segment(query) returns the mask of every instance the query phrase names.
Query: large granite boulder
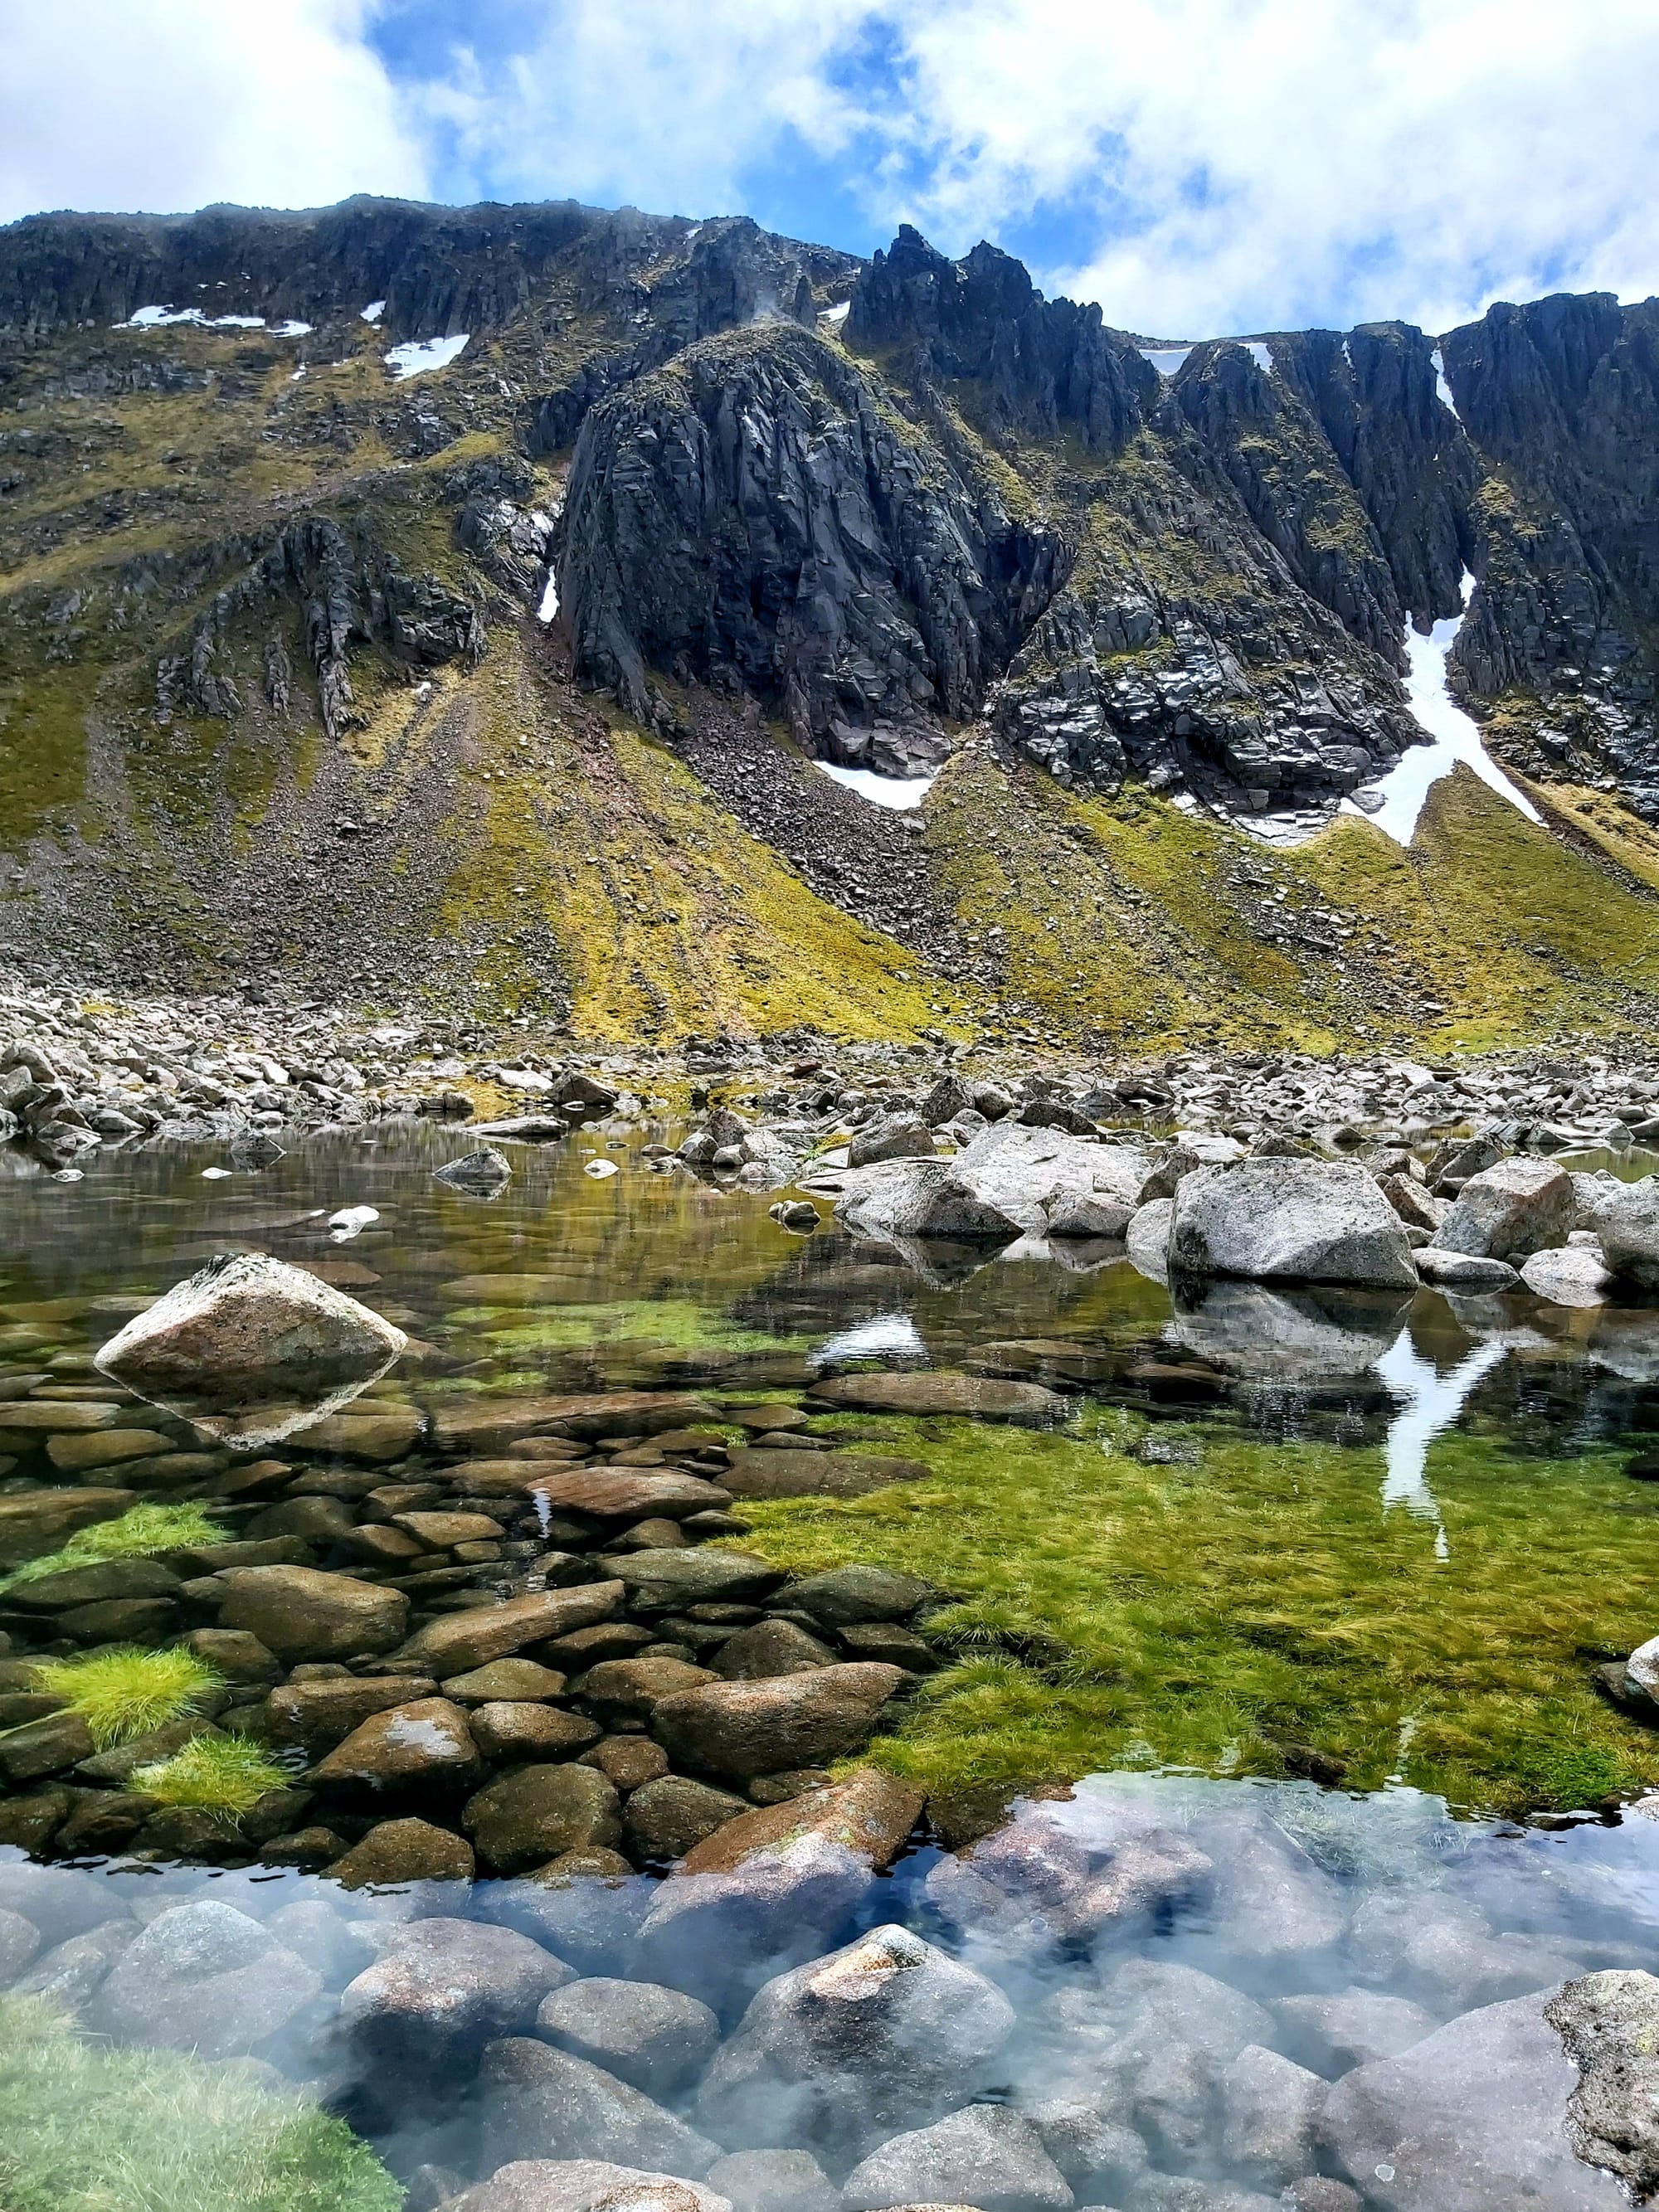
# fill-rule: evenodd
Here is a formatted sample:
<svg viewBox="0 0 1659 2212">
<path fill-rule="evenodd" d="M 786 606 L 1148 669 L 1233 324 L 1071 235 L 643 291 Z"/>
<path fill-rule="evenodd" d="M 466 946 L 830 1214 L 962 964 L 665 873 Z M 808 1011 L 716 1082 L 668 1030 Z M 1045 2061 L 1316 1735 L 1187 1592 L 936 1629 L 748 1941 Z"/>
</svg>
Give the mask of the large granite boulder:
<svg viewBox="0 0 1659 2212">
<path fill-rule="evenodd" d="M 961 1244 L 1001 1245 L 1015 1239 L 1021 1225 L 1002 1209 L 980 1195 L 960 1174 L 956 1162 L 901 1158 L 847 1171 L 836 1213 L 856 1234 L 878 1240 L 939 1239 Z"/>
<path fill-rule="evenodd" d="M 487 2045 L 480 2066 L 477 2094 L 485 2160 L 497 2166 L 520 2160 L 599 2158 L 695 2179 L 705 2174 L 720 2154 L 720 2147 L 648 2097 L 605 2069 L 566 2051 L 529 2038 L 507 2038 Z"/>
<path fill-rule="evenodd" d="M 1576 1226 L 1593 1232 L 1599 1238 L 1604 1259 L 1613 1277 L 1646 1290 L 1659 1287 L 1659 1177 L 1650 1176 L 1632 1184 L 1604 1172 L 1593 1175 L 1577 1174 L 1571 1177 Z M 1549 1240 L 1552 1243 L 1565 1243 L 1565 1236 Z"/>
<path fill-rule="evenodd" d="M 708 2006 L 682 1991 L 659 1984 L 606 1977 L 572 1980 L 547 1996 L 535 2018 L 538 2038 L 600 2066 L 633 2087 L 659 2098 L 677 2096 L 701 2076 L 720 2039 L 718 2017 Z"/>
<path fill-rule="evenodd" d="M 842 2189 L 843 2212 L 884 2212 L 895 2206 L 961 2202 L 990 2212 L 1070 2212 L 1074 2193 L 1029 2118 L 1005 2106 L 978 2103 L 966 2106 L 924 2128 L 898 2134 L 882 2143 L 852 2170 Z"/>
<path fill-rule="evenodd" d="M 818 1952 L 846 1929 L 876 1885 L 869 1858 L 837 1838 L 808 1830 L 769 1848 L 742 1854 L 734 1865 L 672 1875 L 653 1891 L 632 1947 L 629 1970 L 641 1976 L 688 1991 L 720 2010 L 750 1996 L 763 1981 Z"/>
<path fill-rule="evenodd" d="M 1520 1258 L 1564 1243 L 1577 1221 L 1573 1179 L 1553 1160 L 1516 1155 L 1470 1176 L 1432 1237 L 1437 1249 L 1500 1261 Z"/>
<path fill-rule="evenodd" d="M 1057 1127 L 1035 1127 L 1006 1120 L 983 1129 L 955 1158 L 956 1175 L 978 1198 L 1027 1231 L 1073 1237 L 1121 1237 L 1155 1172 L 1149 1155 L 1133 1147 L 1091 1142 Z"/>
<path fill-rule="evenodd" d="M 1271 1157 L 1200 1169 L 1182 1177 L 1175 1190 L 1169 1252 L 1171 1275 L 1191 1278 L 1226 1275 L 1261 1279 L 1285 1279 L 1409 1288 L 1418 1278 L 1404 1224 L 1366 1170 L 1355 1164 Z"/>
</svg>

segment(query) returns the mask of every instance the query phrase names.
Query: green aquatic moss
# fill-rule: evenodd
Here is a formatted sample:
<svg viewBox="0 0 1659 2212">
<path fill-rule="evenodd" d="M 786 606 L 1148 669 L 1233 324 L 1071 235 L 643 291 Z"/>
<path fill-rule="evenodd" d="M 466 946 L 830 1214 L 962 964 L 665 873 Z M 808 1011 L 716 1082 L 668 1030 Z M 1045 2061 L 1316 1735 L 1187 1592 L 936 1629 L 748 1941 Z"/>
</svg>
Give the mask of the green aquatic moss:
<svg viewBox="0 0 1659 2212">
<path fill-rule="evenodd" d="M 60 1549 L 25 1562 L 0 1580 L 0 1590 L 51 1574 L 118 1559 L 155 1556 L 168 1551 L 218 1542 L 224 1532 L 211 1516 L 210 1508 L 191 1501 L 138 1506 L 118 1516 L 76 1531 Z"/>
<path fill-rule="evenodd" d="M 1194 1465 L 1145 1464 L 1133 1454 L 1134 1420 L 1118 1413 L 1092 1435 L 1009 1431 L 946 1421 L 892 1421 L 890 1448 L 927 1462 L 933 1477 L 858 1499 L 744 1503 L 744 1547 L 798 1572 L 869 1560 L 928 1578 L 945 1596 L 928 1627 L 945 1663 L 873 1756 L 933 1789 L 1066 1777 L 1127 1763 L 1339 1779 L 1362 1789 L 1399 1778 L 1468 1808 L 1508 1813 L 1595 1804 L 1659 1780 L 1659 1742 L 1597 1698 L 1589 1680 L 1594 1658 L 1626 1650 L 1650 1632 L 1659 1585 L 1644 1533 L 1655 1509 L 1625 1484 L 1610 1451 L 1562 1459 L 1529 1456 L 1480 1431 L 1448 1436 L 1432 1447 L 1427 1475 L 1443 1517 L 1448 1556 L 1437 1559 L 1432 1526 L 1381 1501 L 1383 1456 L 1378 1449 L 1267 1442 L 1218 1424 L 1158 1429 L 1196 1448 Z"/>
<path fill-rule="evenodd" d="M 557 1306 L 541 1310 L 532 1322 L 516 1318 L 509 1327 L 489 1327 L 503 1317 L 497 1309 L 462 1310 L 447 1316 L 452 1323 L 483 1327 L 487 1343 L 500 1352 L 576 1348 L 605 1343 L 632 1343 L 677 1350 L 714 1349 L 740 1351 L 790 1350 L 807 1340 L 785 1338 L 732 1322 L 719 1310 L 686 1299 L 641 1300 Z"/>
<path fill-rule="evenodd" d="M 166 1805 L 192 1808 L 221 1816 L 230 1826 L 269 1791 L 286 1788 L 292 1777 L 268 1758 L 252 1741 L 239 1736 L 201 1735 L 165 1760 L 137 1769 L 131 1786 Z"/>
<path fill-rule="evenodd" d="M 240 2062 L 212 2064 L 173 2051 L 119 2050 L 82 2039 L 68 2019 L 38 1999 L 0 1998 L 0 2201 L 9 2212 L 400 2212 L 404 2193 L 372 2152 L 342 2121 L 268 2086 L 269 2072 Z"/>
<path fill-rule="evenodd" d="M 33 1680 L 40 1691 L 61 1698 L 84 1719 L 95 1743 L 102 1748 L 137 1738 L 198 1710 L 223 1683 L 216 1670 L 180 1646 L 155 1651 L 129 1645 L 71 1658 L 44 1661 L 34 1668 Z"/>
</svg>

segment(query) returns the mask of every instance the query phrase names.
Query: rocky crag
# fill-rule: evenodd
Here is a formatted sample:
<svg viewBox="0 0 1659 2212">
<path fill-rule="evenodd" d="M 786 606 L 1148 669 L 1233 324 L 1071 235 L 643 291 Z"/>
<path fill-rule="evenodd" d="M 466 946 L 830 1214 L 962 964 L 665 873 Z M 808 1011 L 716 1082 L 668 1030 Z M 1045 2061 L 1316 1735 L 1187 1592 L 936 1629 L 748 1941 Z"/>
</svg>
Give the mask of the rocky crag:
<svg viewBox="0 0 1659 2212">
<path fill-rule="evenodd" d="M 431 1005 L 612 1035 L 819 1024 L 848 1035 L 910 1034 L 939 1018 L 1169 1041 L 1237 1023 L 1285 1042 L 1486 1026 L 1482 1042 L 1563 1022 L 1641 1027 L 1659 856 L 1655 696 L 1659 308 L 1595 295 L 1504 307 L 1438 339 L 1401 324 L 1158 346 L 1036 290 L 1020 264 L 987 245 L 951 263 L 909 228 L 869 263 L 757 229 L 560 205 L 456 210 L 360 200 L 314 213 L 29 218 L 0 237 L 0 938 L 26 975 Z M 1451 679 L 1547 817 L 1534 830 L 1462 773 L 1437 787 L 1409 854 L 1337 808 L 1420 738 L 1403 689 L 1407 628 L 1457 616 L 1467 571 L 1476 580 Z M 919 814 L 884 816 L 817 772 L 817 763 L 939 779 Z M 1265 852 L 1237 825 L 1317 836 L 1292 854 Z"/>
</svg>

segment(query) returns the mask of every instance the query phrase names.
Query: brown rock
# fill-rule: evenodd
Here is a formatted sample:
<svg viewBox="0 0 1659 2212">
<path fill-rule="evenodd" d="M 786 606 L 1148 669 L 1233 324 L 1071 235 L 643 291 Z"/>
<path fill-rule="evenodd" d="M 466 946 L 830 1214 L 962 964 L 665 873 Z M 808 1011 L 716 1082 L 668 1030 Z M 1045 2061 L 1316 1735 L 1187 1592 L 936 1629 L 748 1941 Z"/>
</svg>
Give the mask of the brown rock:
<svg viewBox="0 0 1659 2212">
<path fill-rule="evenodd" d="M 569 1758 L 594 1742 L 601 1733 L 596 1722 L 540 1702 L 490 1701 L 471 1708 L 469 1717 L 473 1737 L 486 1758 L 497 1762 L 543 1761 Z"/>
<path fill-rule="evenodd" d="M 662 1699 L 653 1714 L 652 1730 L 673 1759 L 694 1767 L 741 1778 L 825 1762 L 859 1748 L 867 1739 L 884 1704 L 914 1680 L 900 1668 L 872 1662 L 851 1662 L 758 1681 L 720 1681 Z"/>
<path fill-rule="evenodd" d="M 733 1498 L 756 1500 L 808 1495 L 860 1496 L 897 1483 L 930 1480 L 931 1471 L 924 1462 L 901 1457 L 840 1451 L 815 1452 L 799 1449 L 753 1447 L 733 1450 L 725 1483 Z"/>
<path fill-rule="evenodd" d="M 27 1400 L 6 1403 L 3 1411 L 3 1426 L 9 1431 L 40 1436 L 59 1433 L 112 1430 L 118 1424 L 123 1408 L 116 1403 L 40 1401 Z"/>
<path fill-rule="evenodd" d="M 132 1490 L 112 1488 L 40 1489 L 0 1497 L 0 1569 L 14 1566 L 59 1548 L 70 1534 L 82 1528 L 118 1516 L 139 1502 Z"/>
<path fill-rule="evenodd" d="M 828 1407 L 921 1416 L 958 1416 L 1006 1421 L 1019 1425 L 1048 1426 L 1065 1419 L 1069 1402 L 1058 1394 L 1037 1384 L 926 1370 L 850 1374 L 826 1379 L 814 1384 L 812 1395 Z"/>
<path fill-rule="evenodd" d="M 380 1822 L 328 1869 L 331 1875 L 347 1889 L 433 1880 L 471 1880 L 476 1868 L 472 1847 L 460 1836 L 416 1817 Z"/>
<path fill-rule="evenodd" d="M 404 1703 L 367 1718 L 313 1769 L 312 1778 L 319 1784 L 378 1790 L 395 1790 L 437 1784 L 466 1784 L 482 1771 L 483 1762 L 463 1710 L 444 1698 L 431 1697 Z"/>
<path fill-rule="evenodd" d="M 458 1544 L 500 1539 L 505 1533 L 500 1522 L 482 1514 L 454 1511 L 414 1511 L 394 1514 L 391 1525 L 407 1534 L 428 1551 L 447 1550 Z"/>
<path fill-rule="evenodd" d="M 717 1679 L 709 1670 L 673 1658 L 639 1656 L 602 1662 L 571 1681 L 570 1694 L 607 1717 L 647 1719 L 661 1699 Z"/>
<path fill-rule="evenodd" d="M 46 1452 L 53 1466 L 61 1472 L 76 1474 L 167 1452 L 168 1440 L 157 1431 L 141 1428 L 110 1428 L 99 1431 L 52 1435 L 47 1438 Z"/>
<path fill-rule="evenodd" d="M 514 1654 L 533 1644 L 544 1643 L 607 1620 L 619 1608 L 623 1593 L 621 1582 L 611 1581 L 529 1594 L 507 1602 L 434 1620 L 410 1639 L 398 1656 L 426 1665 L 441 1680 Z"/>
<path fill-rule="evenodd" d="M 409 1602 L 404 1595 L 340 1575 L 293 1565 L 234 1567 L 221 1577 L 227 1595 L 219 1614 L 222 1627 L 247 1630 L 284 1661 L 329 1659 L 390 1651 L 400 1640 L 407 1623 Z"/>
<path fill-rule="evenodd" d="M 76 1607 L 57 1615 L 54 1626 L 60 1634 L 83 1644 L 125 1643 L 149 1644 L 170 1636 L 176 1621 L 176 1605 L 166 1599 L 133 1599 L 105 1601 Z"/>
<path fill-rule="evenodd" d="M 611 1658 L 632 1656 L 653 1640 L 651 1632 L 629 1622 L 611 1621 L 574 1631 L 547 1644 L 545 1655 L 575 1672 Z"/>
<path fill-rule="evenodd" d="M 331 1416 L 302 1430 L 300 1439 L 307 1452 L 337 1455 L 370 1464 L 385 1464 L 402 1460 L 413 1449 L 421 1434 L 424 1417 L 414 1407 L 392 1407 Z"/>
<path fill-rule="evenodd" d="M 730 1873 L 752 1852 L 780 1847 L 803 1835 L 812 1834 L 847 1846 L 880 1869 L 892 1863 L 913 1831 L 924 1805 L 921 1793 L 897 1778 L 868 1767 L 841 1782 L 780 1804 L 743 1813 L 690 1850 L 684 1870 L 688 1873 Z"/>
<path fill-rule="evenodd" d="M 497 1701 L 532 1702 L 557 1698 L 565 1691 L 567 1676 L 527 1658 L 517 1657 L 494 1661 L 483 1667 L 443 1680 L 443 1693 L 459 1704 L 471 1705 Z"/>
<path fill-rule="evenodd" d="M 83 1718 L 71 1711 L 63 1711 L 28 1723 L 0 1735 L 0 1772 L 13 1789 L 61 1771 L 92 1755 L 95 1747 Z"/>
<path fill-rule="evenodd" d="M 668 1773 L 667 1753 L 647 1735 L 608 1735 L 580 1755 L 580 1763 L 596 1766 L 620 1792 L 628 1793 Z"/>
<path fill-rule="evenodd" d="M 434 1680 L 402 1677 L 348 1677 L 343 1680 L 292 1681 L 271 1692 L 263 1709 L 260 1735 L 274 1746 L 298 1746 L 314 1755 L 340 1743 L 372 1716 L 437 1695 Z"/>
<path fill-rule="evenodd" d="M 515 1873 L 574 1851 L 613 1848 L 621 1838 L 617 1796 L 609 1779 L 592 1766 L 571 1763 L 525 1766 L 493 1782 L 468 1801 L 462 1822 L 485 1862 L 498 1873 Z"/>
<path fill-rule="evenodd" d="M 647 1516 L 677 1521 L 699 1510 L 720 1509 L 730 1503 L 730 1492 L 688 1473 L 671 1472 L 662 1474 L 586 1466 L 536 1474 L 529 1488 L 554 1510 L 632 1521 Z"/>
<path fill-rule="evenodd" d="M 434 1438 L 447 1450 L 495 1451 L 543 1429 L 585 1437 L 648 1433 L 710 1417 L 716 1410 L 701 1398 L 667 1393 L 640 1391 L 495 1401 L 441 1408 L 433 1415 Z"/>
<path fill-rule="evenodd" d="M 342 1547 L 352 1557 L 368 1564 L 399 1569 L 416 1559 L 427 1557 L 427 1547 L 411 1535 L 389 1523 L 372 1522 L 359 1525 L 341 1536 Z"/>
<path fill-rule="evenodd" d="M 65 1613 L 71 1608 L 119 1600 L 175 1596 L 182 1586 L 179 1577 L 156 1559 L 125 1558 L 40 1576 L 6 1592 L 7 1606 L 26 1613 Z"/>
<path fill-rule="evenodd" d="M 241 1684 L 258 1684 L 275 1681 L 281 1667 L 274 1654 L 256 1637 L 244 1631 L 217 1629 L 197 1629 L 182 1638 L 185 1646 L 216 1671 L 227 1681 Z"/>
<path fill-rule="evenodd" d="M 0 1844 L 33 1853 L 44 1851 L 72 1809 L 76 1800 L 73 1792 L 60 1784 L 14 1796 L 0 1796 Z"/>
<path fill-rule="evenodd" d="M 793 1622 L 774 1618 L 739 1630 L 720 1646 L 712 1663 L 715 1674 L 730 1680 L 763 1679 L 804 1672 L 836 1662 L 836 1654 Z"/>
<path fill-rule="evenodd" d="M 744 1800 L 690 1778 L 667 1774 L 634 1790 L 623 1809 L 623 1826 L 630 1846 L 639 1859 L 658 1863 L 677 1861 L 744 1812 Z"/>
</svg>

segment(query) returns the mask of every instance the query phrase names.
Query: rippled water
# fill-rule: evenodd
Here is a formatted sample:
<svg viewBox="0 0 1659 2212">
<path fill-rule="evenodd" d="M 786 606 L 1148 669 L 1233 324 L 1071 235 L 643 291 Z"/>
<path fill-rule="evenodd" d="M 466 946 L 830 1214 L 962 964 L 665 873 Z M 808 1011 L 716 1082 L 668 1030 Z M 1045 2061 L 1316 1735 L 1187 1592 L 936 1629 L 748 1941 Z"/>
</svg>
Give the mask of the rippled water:
<svg viewBox="0 0 1659 2212">
<path fill-rule="evenodd" d="M 1127 1961 L 1208 1973 L 1252 2006 L 1247 2037 L 1328 2075 L 1342 2068 L 1289 1999 L 1366 1990 L 1418 2007 L 1424 2029 L 1476 2004 L 1601 1964 L 1659 1966 L 1659 1823 L 1620 1809 L 1659 1775 L 1651 1736 L 1595 1693 L 1590 1674 L 1658 1626 L 1650 1486 L 1624 1470 L 1659 1440 L 1659 1311 L 1553 1309 L 1529 1299 L 1367 1298 L 1231 1285 L 1183 1312 L 1110 1248 L 1018 1247 L 923 1274 L 834 1229 L 791 1237 L 768 1217 L 770 1194 L 723 1193 L 653 1170 L 636 1133 L 589 1128 L 558 1148 L 515 1151 L 513 1186 L 492 1204 L 443 1190 L 429 1170 L 467 1147 L 459 1133 L 423 1124 L 315 1138 L 263 1173 L 206 1177 L 218 1151 L 175 1146 L 93 1155 L 83 1182 L 59 1183 L 10 1158 L 0 1223 L 0 1387 L 45 1374 L 73 1383 L 122 1310 L 222 1250 L 261 1250 L 319 1268 L 406 1328 L 416 1347 L 359 1406 L 423 1411 L 528 1391 L 690 1387 L 719 1414 L 752 1399 L 801 1403 L 823 1437 L 924 1461 L 928 1480 L 861 1498 L 757 1504 L 744 1544 L 797 1567 L 863 1558 L 923 1573 L 951 1602 L 939 1674 L 881 1756 L 914 1774 L 946 1808 L 1105 1767 L 1066 1798 L 1029 1801 L 1016 1820 L 1107 1870 L 1149 1826 L 1179 1833 L 1207 1863 L 1140 1914 L 1091 1927 L 1017 1873 L 965 1902 L 934 1833 L 811 1923 L 781 1955 L 763 1926 L 735 1964 L 726 1939 L 681 1975 L 730 2033 L 764 1974 L 890 1922 L 910 1927 L 1006 1992 L 1018 2024 L 962 2095 L 1030 2105 L 1069 2087 L 1091 2034 L 1121 2032 Z M 501 1881 L 374 1898 L 288 1869 L 135 1864 L 118 1857 L 79 1868 L 67 1942 L 113 1926 L 110 1957 L 167 1910 L 204 1899 L 231 1905 L 309 1970 L 292 2015 L 200 2034 L 214 2059 L 246 2048 L 355 2124 L 416 2186 L 416 2209 L 489 2171 L 501 2142 L 465 2035 L 439 2067 L 342 2030 L 338 1996 L 404 1921 L 435 1915 L 516 1928 L 586 1976 L 641 1977 L 653 1876 L 557 1892 Z M 1042 1382 L 1063 1400 L 1049 1427 L 814 1411 L 813 1380 L 861 1363 Z M 1124 2087 L 1148 2172 L 1075 2179 L 1079 2202 L 1157 2206 L 1159 2175 L 1202 2175 L 1268 2194 L 1295 2177 L 1230 2151 L 1214 2080 L 1186 2112 Z M 98 1974 L 83 1953 L 22 1972 L 99 2026 Z M 1439 1948 L 1376 1940 L 1402 1899 L 1459 1936 Z M 810 2144 L 838 2184 L 867 2143 L 833 2127 Z M 1262 1901 L 1285 1877 L 1303 1897 L 1288 1929 Z M 696 2121 L 696 2080 L 661 2089 L 662 2102 Z M 42 1480 L 27 1457 L 0 1474 L 0 1495 Z"/>
</svg>

